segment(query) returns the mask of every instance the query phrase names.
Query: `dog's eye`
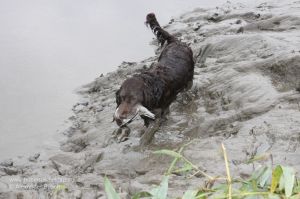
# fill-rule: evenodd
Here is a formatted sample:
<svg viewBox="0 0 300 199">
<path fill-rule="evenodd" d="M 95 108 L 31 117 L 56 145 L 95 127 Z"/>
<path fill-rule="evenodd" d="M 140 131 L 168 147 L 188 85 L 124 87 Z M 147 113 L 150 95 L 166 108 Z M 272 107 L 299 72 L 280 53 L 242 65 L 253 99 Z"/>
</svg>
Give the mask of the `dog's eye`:
<svg viewBox="0 0 300 199">
<path fill-rule="evenodd" d="M 129 99 L 131 101 L 136 101 L 137 100 L 136 96 L 130 96 Z"/>
</svg>

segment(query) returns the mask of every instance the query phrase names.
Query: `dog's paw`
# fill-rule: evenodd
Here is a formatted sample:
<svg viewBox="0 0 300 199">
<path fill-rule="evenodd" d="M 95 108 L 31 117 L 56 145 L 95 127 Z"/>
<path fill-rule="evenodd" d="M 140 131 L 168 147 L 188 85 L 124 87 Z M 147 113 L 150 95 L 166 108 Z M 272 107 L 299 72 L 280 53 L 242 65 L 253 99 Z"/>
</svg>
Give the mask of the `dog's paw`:
<svg viewBox="0 0 300 199">
<path fill-rule="evenodd" d="M 112 138 L 118 142 L 118 143 L 123 142 L 127 140 L 128 140 L 129 135 L 131 130 L 130 129 L 129 127 L 125 126 L 123 127 L 121 127 L 113 132 Z"/>
</svg>

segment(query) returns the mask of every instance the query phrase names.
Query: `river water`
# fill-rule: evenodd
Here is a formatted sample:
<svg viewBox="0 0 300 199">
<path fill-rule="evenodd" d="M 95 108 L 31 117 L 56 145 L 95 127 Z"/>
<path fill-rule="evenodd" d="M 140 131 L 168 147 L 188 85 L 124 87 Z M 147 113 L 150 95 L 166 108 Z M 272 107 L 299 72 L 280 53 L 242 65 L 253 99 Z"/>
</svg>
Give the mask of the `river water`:
<svg viewBox="0 0 300 199">
<path fill-rule="evenodd" d="M 149 44 L 153 36 L 150 30 L 145 27 L 144 23 L 146 14 L 150 12 L 156 13 L 158 19 L 161 24 L 166 24 L 171 18 L 189 10 L 199 7 L 213 7 L 227 2 L 223 0 L 214 0 L 210 1 L 202 0 L 154 0 L 150 1 L 134 0 L 127 1 L 107 0 L 89 0 L 85 1 L 77 0 L 0 0 L 0 127 L 0 160 L 19 155 L 27 155 L 37 152 L 46 147 L 58 147 L 57 136 L 66 127 L 68 117 L 72 115 L 71 108 L 78 100 L 74 90 L 82 85 L 91 81 L 102 73 L 106 73 L 113 70 L 123 61 L 138 61 L 153 55 L 153 49 Z"/>
</svg>

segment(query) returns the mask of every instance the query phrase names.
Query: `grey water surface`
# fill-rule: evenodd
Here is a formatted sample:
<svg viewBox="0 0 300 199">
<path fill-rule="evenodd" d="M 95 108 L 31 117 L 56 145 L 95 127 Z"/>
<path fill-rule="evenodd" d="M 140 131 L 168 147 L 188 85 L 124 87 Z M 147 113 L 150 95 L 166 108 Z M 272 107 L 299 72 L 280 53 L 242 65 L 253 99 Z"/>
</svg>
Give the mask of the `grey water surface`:
<svg viewBox="0 0 300 199">
<path fill-rule="evenodd" d="M 189 10 L 199 7 L 213 7 L 227 1 L 221 0 L 206 1 L 202 0 L 158 0 L 150 1 L 132 0 L 128 1 L 106 0 L 89 0 L 85 1 L 75 0 L 29 0 L 25 1 L 19 0 L 0 0 L 0 127 L 0 159 L 21 155 L 26 155 L 36 152 L 46 147 L 57 147 L 59 134 L 66 125 L 67 119 L 72 115 L 71 108 L 78 100 L 74 90 L 82 85 L 90 82 L 101 74 L 114 70 L 123 61 L 138 61 L 149 56 L 153 55 L 153 49 L 149 44 L 153 36 L 150 30 L 145 27 L 144 23 L 146 14 L 150 12 L 155 12 L 161 24 L 166 24 L 171 18 Z"/>
</svg>

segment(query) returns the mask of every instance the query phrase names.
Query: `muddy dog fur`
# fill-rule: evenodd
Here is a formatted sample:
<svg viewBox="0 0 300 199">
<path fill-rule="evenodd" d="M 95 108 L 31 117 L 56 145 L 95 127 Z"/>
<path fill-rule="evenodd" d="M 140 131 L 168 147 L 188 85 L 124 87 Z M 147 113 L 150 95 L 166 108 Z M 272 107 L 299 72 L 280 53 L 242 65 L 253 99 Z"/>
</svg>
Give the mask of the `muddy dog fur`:
<svg viewBox="0 0 300 199">
<path fill-rule="evenodd" d="M 119 126 L 122 126 L 123 121 L 138 112 L 139 107 L 144 109 L 148 114 L 140 116 L 144 119 L 144 123 L 147 128 L 146 131 L 141 139 L 141 144 L 146 144 L 150 142 L 155 132 L 159 128 L 162 115 L 167 111 L 170 104 L 175 100 L 178 93 L 187 88 L 192 84 L 194 69 L 193 53 L 190 47 L 186 44 L 180 41 L 163 29 L 162 29 L 153 13 L 149 13 L 146 18 L 146 24 L 149 25 L 162 47 L 164 46 L 157 63 L 154 63 L 154 66 L 149 69 L 134 75 L 123 82 L 120 88 L 116 93 L 116 98 L 117 108 L 114 115 L 114 119 Z M 155 117 L 149 117 L 149 114 L 155 115 Z"/>
</svg>

